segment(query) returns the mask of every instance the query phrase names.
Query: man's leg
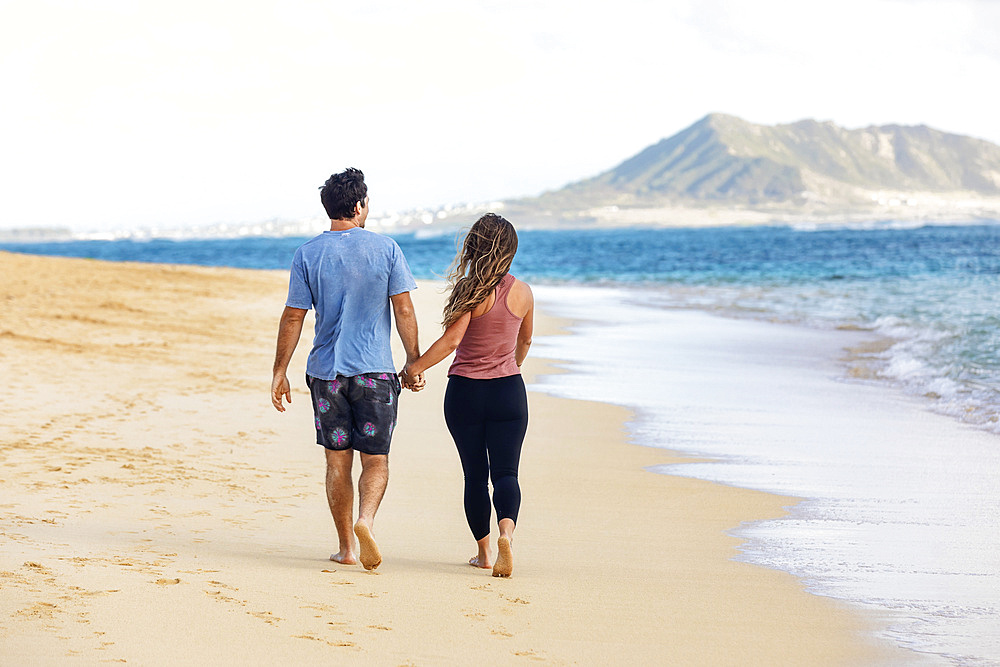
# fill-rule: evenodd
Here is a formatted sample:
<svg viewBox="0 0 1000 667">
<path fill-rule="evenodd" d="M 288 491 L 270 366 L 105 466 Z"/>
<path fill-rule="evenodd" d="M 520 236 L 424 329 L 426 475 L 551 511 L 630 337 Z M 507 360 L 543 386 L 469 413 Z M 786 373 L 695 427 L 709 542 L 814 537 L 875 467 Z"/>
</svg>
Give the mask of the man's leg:
<svg viewBox="0 0 1000 667">
<path fill-rule="evenodd" d="M 335 450 L 325 449 L 326 457 L 326 489 L 328 502 L 339 540 L 339 552 L 330 556 L 331 560 L 344 564 L 357 564 L 357 551 L 355 547 L 354 535 L 351 529 L 353 521 L 353 488 L 352 469 L 354 450 Z"/>
<path fill-rule="evenodd" d="M 359 481 L 359 518 L 354 527 L 360 546 L 360 560 L 365 568 L 371 570 L 377 568 L 381 562 L 381 556 L 371 531 L 374 523 L 375 515 L 386 490 L 388 479 L 388 456 L 361 453 L 362 471 Z"/>
<path fill-rule="evenodd" d="M 359 521 L 365 522 L 369 528 L 373 527 L 375 515 L 386 490 L 388 479 L 388 456 L 371 454 L 361 453 L 362 472 L 358 482 L 360 500 L 359 505 Z"/>
</svg>

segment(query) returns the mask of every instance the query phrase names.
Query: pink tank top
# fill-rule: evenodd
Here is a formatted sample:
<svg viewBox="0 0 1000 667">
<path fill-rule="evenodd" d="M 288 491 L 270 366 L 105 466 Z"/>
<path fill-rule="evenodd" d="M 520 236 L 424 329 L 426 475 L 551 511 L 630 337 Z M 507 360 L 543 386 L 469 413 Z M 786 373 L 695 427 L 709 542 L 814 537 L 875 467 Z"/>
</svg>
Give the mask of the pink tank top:
<svg viewBox="0 0 1000 667">
<path fill-rule="evenodd" d="M 495 300 L 491 309 L 481 316 L 471 319 L 465 334 L 455 353 L 455 358 L 447 374 L 476 379 L 489 379 L 516 375 L 521 372 L 515 361 L 515 352 L 517 336 L 523 318 L 514 315 L 507 306 L 507 296 L 516 279 L 508 273 L 501 280 L 495 290 Z"/>
</svg>

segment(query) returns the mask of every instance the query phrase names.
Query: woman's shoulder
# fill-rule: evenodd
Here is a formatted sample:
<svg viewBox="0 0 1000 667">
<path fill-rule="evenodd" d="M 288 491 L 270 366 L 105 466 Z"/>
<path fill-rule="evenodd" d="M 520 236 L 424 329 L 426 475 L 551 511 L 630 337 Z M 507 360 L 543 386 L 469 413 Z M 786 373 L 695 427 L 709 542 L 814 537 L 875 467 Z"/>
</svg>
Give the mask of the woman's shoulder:
<svg viewBox="0 0 1000 667">
<path fill-rule="evenodd" d="M 512 277 L 514 281 L 510 288 L 507 298 L 507 304 L 508 310 L 517 317 L 523 317 L 531 307 L 533 303 L 533 296 L 529 285 L 526 282 Z"/>
<path fill-rule="evenodd" d="M 510 287 L 511 291 L 516 291 L 522 294 L 529 296 L 532 294 L 530 286 L 524 281 L 517 278 L 511 274 L 507 274 L 507 277 L 513 281 Z"/>
</svg>

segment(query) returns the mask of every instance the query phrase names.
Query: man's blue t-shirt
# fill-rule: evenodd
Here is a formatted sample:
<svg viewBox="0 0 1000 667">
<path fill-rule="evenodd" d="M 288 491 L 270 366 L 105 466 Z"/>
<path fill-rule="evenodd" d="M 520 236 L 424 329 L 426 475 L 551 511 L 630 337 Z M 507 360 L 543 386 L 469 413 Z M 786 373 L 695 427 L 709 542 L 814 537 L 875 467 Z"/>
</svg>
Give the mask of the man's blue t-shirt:
<svg viewBox="0 0 1000 667">
<path fill-rule="evenodd" d="M 306 370 L 309 375 L 326 380 L 374 372 L 395 373 L 390 346 L 390 297 L 417 288 L 403 253 L 393 239 L 361 228 L 345 231 L 327 231 L 299 247 L 293 258 L 286 306 L 302 309 L 316 308 L 315 335 Z"/>
</svg>

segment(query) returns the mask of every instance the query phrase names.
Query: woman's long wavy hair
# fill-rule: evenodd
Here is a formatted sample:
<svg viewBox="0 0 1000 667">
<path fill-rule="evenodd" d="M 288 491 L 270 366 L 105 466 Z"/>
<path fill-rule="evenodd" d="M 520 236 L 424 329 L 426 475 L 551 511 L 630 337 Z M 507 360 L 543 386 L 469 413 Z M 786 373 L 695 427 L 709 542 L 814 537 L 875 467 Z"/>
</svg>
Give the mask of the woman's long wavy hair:
<svg viewBox="0 0 1000 667">
<path fill-rule="evenodd" d="M 463 247 L 454 260 L 448 278 L 451 290 L 444 309 L 443 327 L 447 328 L 456 321 L 466 312 L 472 310 L 489 296 L 509 269 L 518 247 L 518 237 L 512 224 L 504 218 L 493 213 L 486 213 L 472 226 L 464 240 Z"/>
</svg>

